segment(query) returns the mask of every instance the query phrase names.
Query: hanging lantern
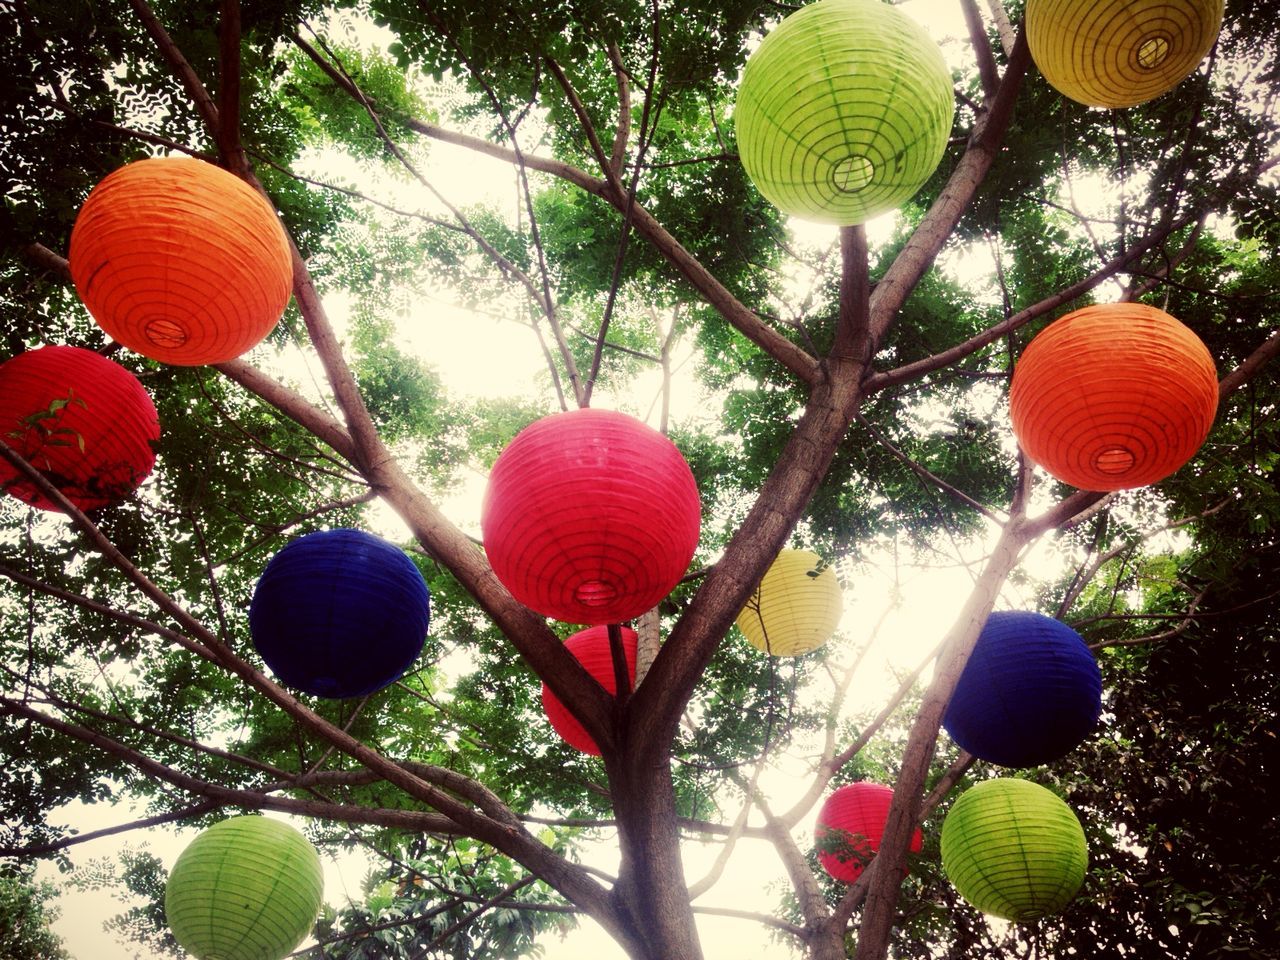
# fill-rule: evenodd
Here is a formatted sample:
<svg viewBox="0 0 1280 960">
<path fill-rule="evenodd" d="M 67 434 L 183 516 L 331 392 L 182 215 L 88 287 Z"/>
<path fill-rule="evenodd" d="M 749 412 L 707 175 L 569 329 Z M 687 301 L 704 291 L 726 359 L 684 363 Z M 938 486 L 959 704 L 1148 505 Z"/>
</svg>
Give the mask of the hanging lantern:
<svg viewBox="0 0 1280 960">
<path fill-rule="evenodd" d="M 982 782 L 959 796 L 946 816 L 941 833 L 941 852 L 944 871 L 962 897 L 981 912 L 1017 922 L 1031 921 L 1059 912 L 1077 893 L 1085 875 L 1088 858 L 1084 832 L 1075 814 L 1060 798 L 1042 786 L 1021 779 L 995 779 Z"/>
<path fill-rule="evenodd" d="M 1174 88 L 1197 67 L 1217 39 L 1223 16 L 1224 0 L 1028 0 L 1025 17 L 1027 38 L 1032 56 L 1048 83 L 1065 96 L 1088 106 L 1122 108 L 1146 102 Z"/>
<path fill-rule="evenodd" d="M 80 510 L 94 509 L 118 501 L 131 494 L 150 473 L 156 460 L 153 445 L 159 438 L 159 420 L 152 400 L 137 378 L 121 366 L 89 349 L 54 345 L 21 353 L 0 364 L 0 437 L 48 479 Z M 0 488 L 26 503 L 49 511 L 60 509 L 5 460 L 0 463 Z"/>
<path fill-rule="evenodd" d="M 842 595 L 833 568 L 823 566 L 817 554 L 803 550 L 783 549 L 763 576 L 759 586 L 736 619 L 739 628 L 753 646 L 773 656 L 796 656 L 807 653 L 823 645 L 836 630 L 842 611 Z"/>
<path fill-rule="evenodd" d="M 1090 491 L 1114 491 L 1152 484 L 1172 474 L 1196 453 L 1212 426 L 1217 406 L 1218 386 L 1214 361 L 1202 341 L 1187 327 L 1160 309 L 1139 304 L 1123 303 L 1087 307 L 1068 314 L 1043 329 L 1025 349 L 1014 370 L 1009 396 L 1013 431 L 1027 456 L 1059 480 Z"/>
<path fill-rule="evenodd" d="M 165 363 L 183 365 L 218 363 L 238 357 L 260 342 L 274 326 L 289 301 L 293 272 L 289 242 L 273 209 L 253 188 L 226 170 L 193 159 L 159 158 L 136 161 L 112 172 L 95 187 L 80 210 L 71 235 L 69 260 L 73 281 L 88 310 L 106 333 L 132 350 Z"/>
<path fill-rule="evenodd" d="M 852 226 L 895 208 L 914 195 L 935 170 L 944 153 L 955 113 L 951 75 L 935 43 L 910 17 L 878 0 L 820 0 L 790 14 L 764 38 L 745 66 L 734 114 L 739 152 L 745 171 L 761 193 L 785 213 L 820 222 Z"/>
<path fill-rule="evenodd" d="M 943 725 L 956 744 L 983 760 L 1008 767 L 1027 767 L 1055 761 L 1076 747 L 1096 726 L 1101 710 L 1101 675 L 1097 662 L 1079 634 L 1065 624 L 1042 614 L 1024 611 L 999 611 L 991 613 L 959 680 L 943 719 Z"/>
<path fill-rule="evenodd" d="M 285 823 L 259 816 L 238 816 L 218 823 L 199 834 L 180 855 L 169 876 L 165 893 L 165 912 L 172 934 L 186 951 L 199 960 L 279 960 L 294 950 L 313 927 L 320 909 L 323 891 L 322 867 L 313 845 L 298 831 Z"/>
<path fill-rule="evenodd" d="M 576 633 L 565 641 L 565 647 L 594 679 L 611 695 L 617 694 L 611 649 L 608 636 L 608 625 L 599 625 Z M 595 742 L 578 721 L 544 682 L 542 690 L 543 709 L 554 730 L 566 743 L 587 754 L 598 756 L 600 751 Z M 633 685 L 635 681 L 638 635 L 630 627 L 622 627 L 621 632 L 626 665 Z"/>
<path fill-rule="evenodd" d="M 618 412 L 583 409 L 548 416 L 528 426 L 504 449 L 493 466 L 482 508 L 481 522 L 486 553 L 497 577 L 519 601 L 542 615 L 571 623 L 617 623 L 641 615 L 669 594 L 687 570 L 699 537 L 700 504 L 696 485 L 688 465 L 671 441 L 635 418 Z"/>
<path fill-rule="evenodd" d="M 429 591 L 418 568 L 401 549 L 375 536 L 351 528 L 311 533 L 291 542 L 271 559 L 258 582 L 250 605 L 249 620 L 254 644 L 263 659 L 282 683 L 314 695 L 334 699 L 362 696 L 385 687 L 403 675 L 421 653 L 429 625 Z"/>
<path fill-rule="evenodd" d="M 893 790 L 887 786 L 866 782 L 857 782 L 839 788 L 828 796 L 818 814 L 815 830 L 815 842 L 819 863 L 833 879 L 847 883 L 854 883 L 879 849 L 893 796 Z M 909 850 L 914 853 L 921 852 L 923 840 L 921 832 L 918 828 L 913 834 Z"/>
</svg>

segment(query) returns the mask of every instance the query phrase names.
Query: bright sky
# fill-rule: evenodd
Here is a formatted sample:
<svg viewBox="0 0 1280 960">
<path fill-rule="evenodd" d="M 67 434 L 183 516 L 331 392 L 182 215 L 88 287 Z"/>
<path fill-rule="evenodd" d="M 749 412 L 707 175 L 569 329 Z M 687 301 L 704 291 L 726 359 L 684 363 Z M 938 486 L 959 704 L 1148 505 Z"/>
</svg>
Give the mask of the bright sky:
<svg viewBox="0 0 1280 960">
<path fill-rule="evenodd" d="M 415 311 L 406 346 L 427 345 L 425 358 L 439 371 L 450 391 L 457 396 L 535 395 L 543 361 L 527 330 L 499 318 L 471 313 L 440 298 Z M 963 567 L 902 570 L 900 606 L 883 626 L 878 644 L 850 695 L 855 707 L 877 709 L 893 688 L 888 670 L 913 667 L 938 640 L 972 582 L 973 572 Z M 768 888 L 784 876 L 770 848 L 744 840 L 720 883 L 698 903 L 770 912 L 778 897 Z M 100 924 L 123 906 L 105 897 L 80 895 L 61 899 L 63 915 L 56 927 L 77 960 L 130 960 L 133 951 L 106 939 Z M 489 195 L 493 184 L 509 185 L 513 174 L 509 166 L 439 143 L 432 148 L 429 176 L 460 206 L 482 199 L 472 188 Z M 708 960 L 782 960 L 792 954 L 771 940 L 763 928 L 748 922 L 703 917 L 700 921 Z M 883 572 L 873 572 L 863 581 L 849 585 L 841 631 L 847 655 L 884 613 L 890 582 Z M 68 851 L 77 867 L 95 858 L 112 858 L 125 844 L 146 846 L 170 865 L 194 833 L 163 828 L 94 842 Z M 624 956 L 611 939 L 587 920 L 562 942 L 549 937 L 545 943 L 547 960 L 621 960 Z M 940 40 L 965 35 L 958 0 L 913 0 L 901 6 Z M 351 858 L 326 864 L 326 901 L 339 905 L 349 896 L 358 898 L 365 865 Z M 477 529 L 479 498 L 484 478 L 478 477 L 444 505 L 447 512 L 467 529 Z M 68 808 L 65 818 L 83 832 L 124 822 L 132 816 L 122 808 Z M 686 869 L 691 882 L 701 877 L 714 858 L 716 848 L 688 845 Z M 783 809 L 803 791 L 788 776 L 780 776 L 765 788 Z M 697 408 L 702 399 L 689 381 L 678 381 L 673 403 L 674 416 Z M 824 244 L 836 236 L 834 228 L 795 223 L 796 234 L 809 243 Z M 641 383 L 628 403 L 644 409 L 658 392 L 657 379 Z M 943 53 L 954 62 L 967 56 L 966 44 L 946 41 Z M 594 859 L 602 869 L 611 869 L 612 848 L 605 842 Z M 869 225 L 872 239 L 892 229 L 891 215 Z M 287 365 L 300 380 L 307 380 L 295 361 Z M 484 364 L 477 363 L 476 344 L 484 344 Z M 58 881 L 56 872 L 45 866 L 40 875 Z M 340 304 L 330 304 L 331 313 L 340 314 Z M 977 547 L 967 561 L 981 559 Z M 394 529 L 394 519 L 386 515 L 389 532 Z"/>
</svg>

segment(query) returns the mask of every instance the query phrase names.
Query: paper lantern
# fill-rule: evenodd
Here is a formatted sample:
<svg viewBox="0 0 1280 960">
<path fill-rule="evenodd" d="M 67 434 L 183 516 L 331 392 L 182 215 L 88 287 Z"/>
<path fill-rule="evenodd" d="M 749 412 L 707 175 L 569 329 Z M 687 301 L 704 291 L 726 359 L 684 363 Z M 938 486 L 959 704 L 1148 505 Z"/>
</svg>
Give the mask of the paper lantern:
<svg viewBox="0 0 1280 960">
<path fill-rule="evenodd" d="M 735 621 L 751 645 L 774 656 L 795 656 L 810 652 L 824 644 L 836 629 L 842 612 L 842 595 L 833 568 L 822 566 L 819 556 L 811 551 L 783 549 L 763 576 L 760 584 Z"/>
<path fill-rule="evenodd" d="M 1025 17 L 1027 37 L 1032 57 L 1048 83 L 1065 96 L 1089 106 L 1120 108 L 1143 103 L 1171 90 L 1195 69 L 1215 42 L 1223 19 L 1223 0 L 1028 0 Z"/>
<path fill-rule="evenodd" d="M 226 170 L 193 159 L 167 158 L 136 161 L 112 172 L 93 189 L 79 212 L 70 240 L 69 261 L 75 288 L 95 320 L 112 338 L 143 355 L 174 365 L 197 365 L 221 362 L 237 357 L 259 343 L 272 329 L 288 303 L 292 284 L 292 262 L 288 240 L 273 209 L 253 188 Z"/>
<path fill-rule="evenodd" d="M 569 637 L 564 645 L 590 675 L 611 695 L 616 695 L 617 690 L 607 626 L 599 625 L 579 632 Z M 544 682 L 542 690 L 542 700 L 544 711 L 553 728 L 568 744 L 585 753 L 599 756 L 600 751 L 593 739 Z M 633 686 L 636 672 L 637 633 L 629 627 L 620 627 L 625 661 Z"/>
<path fill-rule="evenodd" d="M 987 780 L 961 794 L 947 814 L 941 833 L 941 853 L 944 872 L 963 898 L 981 912 L 1017 922 L 1030 921 L 1059 912 L 1075 896 L 1083 881 L 1088 859 L 1085 835 L 1076 815 L 1060 798 L 1042 786 L 1020 779 Z"/>
<path fill-rule="evenodd" d="M 155 459 L 153 445 L 159 438 L 159 421 L 153 402 L 136 377 L 120 365 L 88 349 L 54 345 L 21 353 L 0 364 L 0 436 L 57 487 L 75 505 L 85 511 L 119 501 L 134 491 L 151 472 Z M 0 462 L 0 488 L 28 504 L 48 510 L 60 509 L 6 461 Z"/>
<path fill-rule="evenodd" d="M 323 891 L 322 865 L 313 846 L 299 831 L 282 822 L 258 816 L 239 816 L 223 821 L 203 831 L 182 851 L 169 876 L 165 893 L 165 916 L 174 936 L 186 951 L 200 960 L 279 960 L 294 950 L 312 928 L 319 913 Z"/>
<path fill-rule="evenodd" d="M 639 616 L 667 596 L 686 572 L 699 538 L 700 508 L 697 487 L 687 464 L 671 440 L 631 416 L 611 411 L 585 409 L 550 415 L 528 426 L 503 450 L 492 469 L 482 507 L 481 522 L 486 553 L 497 577 L 517 599 L 536 612 L 565 622 L 589 624 L 616 623 Z"/>
<path fill-rule="evenodd" d="M 1066 315 L 1045 328 L 1026 348 L 1016 366 L 1011 382 L 1010 407 L 1013 430 L 1026 456 L 1057 478 L 1087 491 L 1114 491 L 1152 484 L 1172 474 L 1196 453 L 1212 426 L 1217 407 L 1218 385 L 1214 361 L 1202 341 L 1186 326 L 1159 309 L 1139 304 L 1122 303 L 1088 307 Z"/>
<path fill-rule="evenodd" d="M 767 35 L 745 65 L 734 113 L 739 154 L 747 174 L 762 194 L 784 212 L 818 222 L 853 225 L 897 207 L 920 189 L 942 158 L 952 126 L 955 100 L 949 71 L 937 47 L 925 31 L 908 16 L 878 0 L 822 0 L 794 11 Z"/>
<path fill-rule="evenodd" d="M 826 798 L 818 814 L 815 830 L 815 842 L 819 863 L 832 878 L 847 883 L 855 882 L 873 856 L 879 851 L 885 825 L 893 798 L 893 790 L 887 786 L 866 782 L 857 782 L 837 789 Z M 918 828 L 913 834 L 909 848 L 911 852 L 921 852 L 923 840 L 921 832 Z"/>
<path fill-rule="evenodd" d="M 1024 611 L 999 611 L 991 613 L 959 680 L 943 718 L 943 725 L 956 744 L 983 760 L 1008 767 L 1026 767 L 1051 762 L 1071 751 L 1095 728 L 1101 711 L 1101 675 L 1097 662 L 1079 634 L 1065 624 L 1042 614 Z"/>
<path fill-rule="evenodd" d="M 249 610 L 251 633 L 258 652 L 282 683 L 315 695 L 334 699 L 366 695 L 394 682 L 421 654 L 429 624 L 429 591 L 418 568 L 401 549 L 375 536 L 352 528 L 311 533 L 289 543 L 270 560 L 256 587 Z"/>
</svg>

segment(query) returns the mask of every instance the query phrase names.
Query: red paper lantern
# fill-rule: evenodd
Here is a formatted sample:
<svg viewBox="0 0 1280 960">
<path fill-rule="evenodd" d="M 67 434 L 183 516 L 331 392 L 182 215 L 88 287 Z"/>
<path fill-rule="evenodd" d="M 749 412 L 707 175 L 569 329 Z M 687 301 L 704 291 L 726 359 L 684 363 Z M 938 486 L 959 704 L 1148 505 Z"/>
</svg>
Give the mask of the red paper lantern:
<svg viewBox="0 0 1280 960">
<path fill-rule="evenodd" d="M 894 792 L 887 786 L 866 782 L 858 782 L 837 789 L 828 796 L 818 814 L 815 833 L 818 860 L 826 872 L 835 880 L 853 884 L 879 849 Z M 913 834 L 909 850 L 919 853 L 924 841 L 918 828 Z"/>
<path fill-rule="evenodd" d="M 586 629 L 569 637 L 564 645 L 590 675 L 611 695 L 616 695 L 617 690 L 607 626 L 603 625 Z M 544 683 L 542 690 L 542 700 L 544 711 L 554 730 L 570 745 L 587 754 L 600 756 L 600 750 L 579 722 Z M 632 628 L 622 627 L 621 632 L 626 664 L 631 681 L 634 686 L 636 670 L 637 634 Z"/>
<path fill-rule="evenodd" d="M 99 183 L 82 206 L 71 234 L 69 261 L 75 287 L 94 319 L 113 339 L 148 357 L 174 365 L 197 365 L 228 361 L 248 351 L 270 332 L 288 303 L 292 284 L 292 261 L 288 240 L 273 209 L 259 193 L 232 173 L 204 162 L 182 158 L 144 159 L 116 170 Z"/>
<path fill-rule="evenodd" d="M 700 506 L 697 488 L 687 463 L 669 439 L 633 417 L 617 412 L 585 409 L 550 415 L 526 427 L 502 452 L 493 466 L 480 517 L 486 553 L 497 577 L 517 599 L 536 612 L 569 623 L 601 624 L 621 622 L 639 616 L 667 595 L 686 572 L 699 538 Z"/>
<path fill-rule="evenodd" d="M 1055 477 L 1084 490 L 1111 491 L 1152 484 L 1172 474 L 1196 453 L 1210 430 L 1217 409 L 1218 385 L 1214 361 L 1202 341 L 1187 327 L 1160 309 L 1133 303 L 1092 306 L 1072 312 L 1046 327 L 1025 349 L 1015 369 L 1011 383 L 1010 406 L 1013 430 L 1027 456 Z"/>
<path fill-rule="evenodd" d="M 68 346 L 47 346 L 16 355 L 0 365 L 0 436 L 55 485 L 75 505 L 85 511 L 116 502 L 131 493 L 152 470 L 155 459 L 153 443 L 159 439 L 159 418 L 151 399 L 136 377 L 118 364 L 90 350 Z M 6 461 L 0 462 L 0 487 L 22 501 L 47 510 L 61 510 Z"/>
</svg>

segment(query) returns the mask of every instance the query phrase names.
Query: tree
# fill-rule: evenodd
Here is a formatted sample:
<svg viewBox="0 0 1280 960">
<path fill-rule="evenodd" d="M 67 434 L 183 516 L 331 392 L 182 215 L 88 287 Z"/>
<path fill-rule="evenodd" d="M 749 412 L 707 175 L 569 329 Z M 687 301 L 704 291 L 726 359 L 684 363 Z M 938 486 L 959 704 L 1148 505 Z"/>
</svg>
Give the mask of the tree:
<svg viewBox="0 0 1280 960">
<path fill-rule="evenodd" d="M 1091 642 L 1127 641 L 1104 656 L 1116 720 L 1094 751 L 1036 776 L 1078 790 L 1095 847 L 1108 869 L 1076 908 L 1125 944 L 1139 942 L 1101 892 L 1141 873 L 1115 822 L 1134 830 L 1103 795 L 1108 749 L 1131 757 L 1150 703 L 1177 714 L 1185 700 L 1147 698 L 1166 657 L 1211 641 L 1189 628 L 1209 621 L 1235 639 L 1233 619 L 1200 620 L 1209 597 L 1229 612 L 1248 579 L 1214 517 L 1232 515 L 1248 556 L 1265 556 L 1275 516 L 1269 427 L 1277 197 L 1276 44 L 1280 16 L 1268 3 L 1230 2 L 1216 52 L 1172 94 L 1127 111 L 1089 111 L 1062 98 L 1034 75 L 1017 5 L 956 0 L 970 34 L 955 79 L 959 109 L 947 157 L 883 242 L 842 227 L 825 250 L 800 243 L 735 162 L 731 116 L 735 84 L 753 36 L 779 18 L 776 4 L 584 2 L 478 4 L 22 3 L 6 9 L 0 60 L 8 71 L 0 158 L 6 179 L 4 296 L 9 351 L 60 341 L 112 351 L 67 287 L 67 234 L 88 188 L 119 164 L 150 152 L 188 152 L 225 166 L 272 199 L 294 241 L 294 305 L 262 352 L 210 368 L 173 368 L 114 352 L 146 380 L 164 424 L 155 479 L 122 504 L 52 523 L 11 502 L 4 509 L 4 854 L 28 860 L 73 844 L 48 816 L 62 801 L 137 797 L 151 808 L 146 823 L 205 822 L 240 808 L 304 815 L 320 842 L 365 845 L 388 864 L 359 915 L 325 915 L 319 931 L 347 955 L 515 955 L 566 914 L 590 916 L 636 958 L 699 958 L 694 899 L 717 877 L 686 878 L 680 850 L 687 836 L 772 842 L 794 888 L 766 924 L 815 960 L 856 955 L 1002 955 L 1033 935 L 1018 928 L 1002 942 L 941 881 L 935 843 L 902 893 L 910 832 L 963 780 L 992 772 L 936 745 L 941 714 L 981 626 L 1032 545 L 1048 535 L 1077 571 L 1042 588 L 1044 609 L 1082 623 Z M 636 374 L 661 372 L 662 418 L 697 476 L 706 520 L 694 572 L 639 626 L 649 663 L 632 692 L 610 697 L 562 648 L 560 632 L 509 595 L 474 542 L 438 505 L 466 465 L 487 466 L 517 429 L 541 413 L 609 399 L 627 407 Z M 1117 298 L 1162 301 L 1207 341 L 1222 374 L 1219 426 L 1193 464 L 1159 487 L 1106 497 L 1045 481 L 1009 444 L 1003 396 L 1012 360 L 1034 332 L 1072 305 Z M 251 649 L 243 612 L 262 564 L 292 536 L 318 526 L 368 523 L 374 498 L 400 518 L 432 593 L 434 628 L 420 668 L 386 691 L 356 702 L 300 698 L 273 681 Z M 991 531 L 984 562 L 916 697 L 913 672 L 882 710 L 853 718 L 841 709 L 856 657 L 766 663 L 727 634 L 769 563 L 786 544 L 812 546 L 847 575 L 886 544 L 941 553 Z M 396 337 L 415 297 L 441 287 L 471 306 L 517 317 L 547 361 L 545 397 L 460 405 Z M 869 774 L 896 784 L 881 853 L 847 890 L 816 874 L 797 827 L 831 784 Z M 444 143 L 509 165 L 519 212 L 453 205 L 430 165 Z M 567 704 L 603 752 L 594 762 L 561 745 L 536 720 L 539 679 Z M 689 350 L 718 422 L 667 422 L 678 347 Z M 760 771 L 789 750 L 808 758 L 809 780 L 781 812 L 758 790 Z M 613 877 L 576 862 L 584 830 L 615 828 L 621 865 Z M 1243 741 L 1274 718 L 1273 693 L 1259 691 L 1227 732 Z M 267 366 L 298 351 L 323 372 L 323 390 Z M 58 490 L 5 444 L 0 453 L 53 500 Z M 1145 637 L 1122 630 L 1150 615 L 1189 626 Z M 360 42 L 358 18 L 387 31 L 382 50 Z M 1175 525 L 1192 547 L 1145 536 Z M 403 203 L 359 183 L 400 183 Z M 340 335 L 325 304 L 351 305 Z M 1065 921 L 1033 933 L 1066 944 Z M 951 268 L 963 257 L 981 265 L 973 278 Z M 1216 798 L 1237 784 L 1226 776 L 1206 789 Z M 1217 690 L 1224 697 L 1246 682 L 1233 674 Z"/>
<path fill-rule="evenodd" d="M 14 960 L 57 960 L 68 956 L 62 945 L 60 938 L 49 929 L 49 923 L 56 918 L 56 913 L 45 906 L 55 893 L 49 884 L 33 885 L 26 877 L 7 874 L 0 875 L 0 949 L 5 957 Z"/>
</svg>

